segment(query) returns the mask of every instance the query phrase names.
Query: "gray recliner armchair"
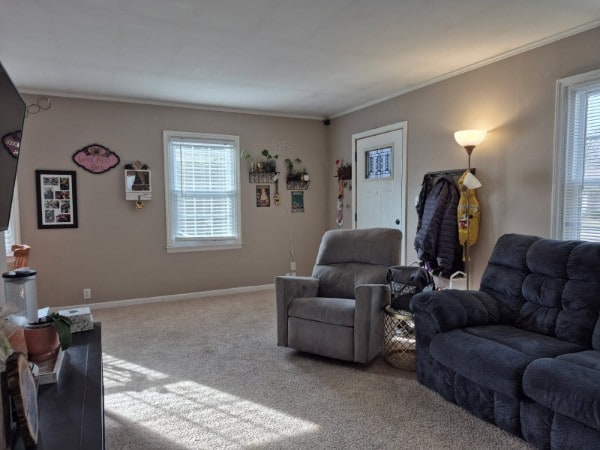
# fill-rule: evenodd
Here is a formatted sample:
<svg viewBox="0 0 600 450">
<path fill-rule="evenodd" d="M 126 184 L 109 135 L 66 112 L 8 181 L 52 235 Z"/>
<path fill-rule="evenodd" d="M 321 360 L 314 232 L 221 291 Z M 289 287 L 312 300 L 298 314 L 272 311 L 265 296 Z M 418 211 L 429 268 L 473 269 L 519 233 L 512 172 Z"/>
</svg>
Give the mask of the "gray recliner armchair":
<svg viewBox="0 0 600 450">
<path fill-rule="evenodd" d="M 387 267 L 399 264 L 402 234 L 398 229 L 373 228 L 354 230 L 331 230 L 326 232 L 322 239 L 313 272 L 311 277 L 296 277 L 284 276 L 276 277 L 277 341 L 278 346 L 289 347 L 297 350 L 348 361 L 368 363 L 383 350 L 383 308 L 390 303 L 390 290 L 386 281 Z"/>
</svg>

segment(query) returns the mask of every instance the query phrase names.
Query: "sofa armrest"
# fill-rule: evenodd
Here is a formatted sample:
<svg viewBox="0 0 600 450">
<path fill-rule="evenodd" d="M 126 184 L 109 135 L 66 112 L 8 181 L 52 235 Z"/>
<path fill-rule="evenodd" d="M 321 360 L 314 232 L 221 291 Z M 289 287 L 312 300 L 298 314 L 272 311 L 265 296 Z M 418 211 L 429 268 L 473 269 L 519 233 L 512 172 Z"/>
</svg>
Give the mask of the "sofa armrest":
<svg viewBox="0 0 600 450">
<path fill-rule="evenodd" d="M 391 298 L 391 292 L 388 285 L 376 284 L 364 284 L 356 287 L 355 294 L 354 341 L 354 360 L 358 362 L 367 363 L 376 356 L 383 350 L 383 309 L 390 304 Z"/>
<path fill-rule="evenodd" d="M 312 297 L 316 297 L 318 293 L 319 281 L 311 277 L 277 276 L 275 280 L 276 294 L 277 335 L 277 345 L 286 347 L 288 344 L 288 308 L 291 301 L 296 298 Z"/>
<path fill-rule="evenodd" d="M 494 324 L 500 323 L 500 310 L 497 300 L 488 294 L 480 291 L 471 290 L 467 291 L 450 289 L 448 290 L 423 292 L 414 296 L 410 303 L 410 308 L 414 315 L 418 342 L 420 338 L 427 338 L 426 346 L 434 334 L 459 328 L 470 326 Z"/>
</svg>

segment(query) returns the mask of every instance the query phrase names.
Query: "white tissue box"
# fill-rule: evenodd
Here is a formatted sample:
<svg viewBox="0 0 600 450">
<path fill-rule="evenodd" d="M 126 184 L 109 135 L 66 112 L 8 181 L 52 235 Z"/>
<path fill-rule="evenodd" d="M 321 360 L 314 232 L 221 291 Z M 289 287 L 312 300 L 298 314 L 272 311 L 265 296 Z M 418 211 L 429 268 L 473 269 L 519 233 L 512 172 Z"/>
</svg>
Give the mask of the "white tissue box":
<svg viewBox="0 0 600 450">
<path fill-rule="evenodd" d="M 74 308 L 67 310 L 59 310 L 58 313 L 63 316 L 68 317 L 72 322 L 71 328 L 71 332 L 74 333 L 91 330 L 93 329 L 93 320 L 90 309 L 89 307 L 83 307 L 79 308 Z"/>
</svg>

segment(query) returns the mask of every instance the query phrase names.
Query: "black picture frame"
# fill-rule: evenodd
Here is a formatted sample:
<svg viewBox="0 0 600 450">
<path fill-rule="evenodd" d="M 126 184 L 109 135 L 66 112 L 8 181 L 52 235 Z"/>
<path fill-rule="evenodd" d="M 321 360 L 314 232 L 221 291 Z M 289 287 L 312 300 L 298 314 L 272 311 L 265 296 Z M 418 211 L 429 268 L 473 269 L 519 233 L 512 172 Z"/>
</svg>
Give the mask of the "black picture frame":
<svg viewBox="0 0 600 450">
<path fill-rule="evenodd" d="M 78 228 L 78 213 L 77 202 L 76 171 L 52 170 L 36 170 L 36 182 L 38 225 L 38 229 Z"/>
</svg>

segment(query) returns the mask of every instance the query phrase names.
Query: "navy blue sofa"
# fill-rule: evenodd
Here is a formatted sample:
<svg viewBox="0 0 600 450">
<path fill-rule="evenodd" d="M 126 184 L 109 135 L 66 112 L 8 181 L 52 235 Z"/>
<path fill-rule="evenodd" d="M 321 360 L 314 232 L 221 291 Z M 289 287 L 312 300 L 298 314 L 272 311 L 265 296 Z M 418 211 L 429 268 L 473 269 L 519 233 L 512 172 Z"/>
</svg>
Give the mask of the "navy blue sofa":
<svg viewBox="0 0 600 450">
<path fill-rule="evenodd" d="M 449 290 L 417 294 L 410 302 L 415 321 L 417 361 L 417 378 L 421 383 L 480 418 L 524 439 L 539 448 L 560 449 L 600 449 L 600 243 L 549 240 L 533 236 L 508 234 L 501 237 L 496 244 L 482 279 L 479 291 Z"/>
</svg>

